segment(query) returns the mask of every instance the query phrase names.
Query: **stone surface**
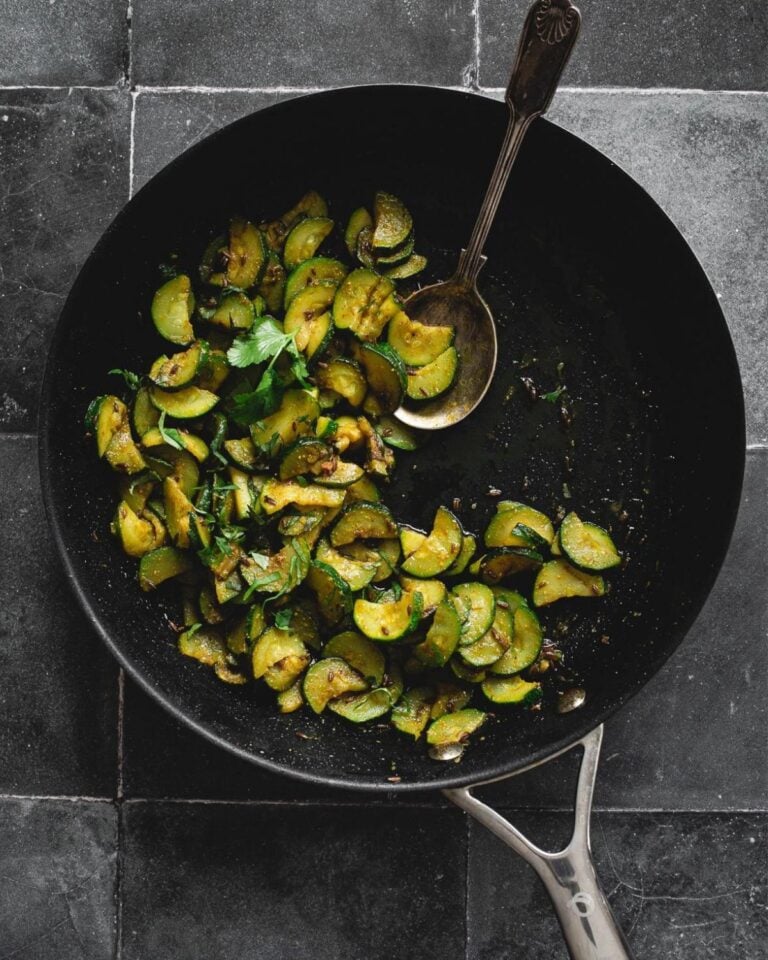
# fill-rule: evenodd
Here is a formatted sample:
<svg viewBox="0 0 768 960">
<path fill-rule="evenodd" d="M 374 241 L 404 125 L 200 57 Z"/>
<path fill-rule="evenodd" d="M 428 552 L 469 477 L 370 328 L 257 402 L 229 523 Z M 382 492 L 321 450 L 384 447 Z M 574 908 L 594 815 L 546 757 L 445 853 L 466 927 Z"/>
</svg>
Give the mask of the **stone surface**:
<svg viewBox="0 0 768 960">
<path fill-rule="evenodd" d="M 4 223 L 0 243 L 0 327 L 3 332 L 3 349 L 0 353 L 0 430 L 34 430 L 37 398 L 49 335 L 77 271 L 108 223 L 127 199 L 130 110 L 130 96 L 126 90 L 4 90 L 0 95 L 0 222 Z"/>
<path fill-rule="evenodd" d="M 593 86 L 677 87 L 686 88 L 768 90 L 768 59 L 764 54 L 768 30 L 768 8 L 763 4 L 737 0 L 724 4 L 714 0 L 681 0 L 673 4 L 660 0 L 648 0 L 644 3 L 627 3 L 620 0 L 602 0 L 598 3 L 578 3 L 583 19 L 581 33 L 563 83 Z M 517 41 L 530 0 L 479 0 L 480 81 L 483 86 L 506 86 Z"/>
<path fill-rule="evenodd" d="M 235 0 L 225 5 L 197 1 L 180 7 L 171 0 L 137 0 L 133 7 L 133 35 L 134 79 L 141 85 L 179 85 L 200 84 L 219 87 L 327 86 L 381 82 L 459 84 L 474 60 L 474 24 L 472 0 L 430 0 L 389 3 L 384 0 L 353 0 L 344 4 L 299 0 L 291 4 L 250 3 L 246 0 Z"/>
<path fill-rule="evenodd" d="M 115 808 L 107 803 L 1 799 L 0 804 L 0 957 L 17 960 L 113 960 L 115 955 L 116 923 L 115 895 L 117 830 Z"/>
<path fill-rule="evenodd" d="M 768 826 L 765 815 L 713 814 L 626 814 L 600 813 L 593 824 L 593 843 L 597 869 L 614 913 L 636 956 L 683 960 L 694 957 L 716 960 L 764 960 L 768 935 L 768 921 L 765 909 Z M 566 960 L 567 952 L 546 892 L 531 868 L 484 829 L 474 824 L 470 827 L 470 864 L 468 888 L 468 960 L 494 960 L 508 956 L 520 960 Z M 569 828 L 564 814 L 529 813 L 511 818 L 541 846 L 554 849 Z"/>
<path fill-rule="evenodd" d="M 116 782 L 117 669 L 85 619 L 67 585 L 49 534 L 38 487 L 36 440 L 0 435 L 0 571 L 0 794 L 113 796 Z"/>
<path fill-rule="evenodd" d="M 132 803 L 124 807 L 123 902 L 123 960 L 144 960 L 148 957 L 226 959 L 257 954 L 266 960 L 337 960 L 340 956 L 387 960 L 394 954 L 406 960 L 434 956 L 449 960 L 464 959 L 466 828 L 458 812 L 371 808 L 333 809 L 292 805 L 264 806 Z"/>
<path fill-rule="evenodd" d="M 124 0 L 44 0 L 38 3 L 27 0 L 0 0 L 0 21 L 4 24 L 0 36 L 0 83 L 8 85 L 84 85 L 115 84 L 123 77 L 128 55 L 128 3 Z"/>
</svg>

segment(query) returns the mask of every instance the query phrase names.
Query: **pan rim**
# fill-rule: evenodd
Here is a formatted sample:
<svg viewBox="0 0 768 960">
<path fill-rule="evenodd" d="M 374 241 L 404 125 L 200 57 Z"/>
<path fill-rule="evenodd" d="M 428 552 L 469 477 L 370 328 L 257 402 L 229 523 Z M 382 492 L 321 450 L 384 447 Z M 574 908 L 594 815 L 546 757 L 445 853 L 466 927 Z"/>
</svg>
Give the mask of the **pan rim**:
<svg viewBox="0 0 768 960">
<path fill-rule="evenodd" d="M 208 725 L 190 716 L 144 676 L 143 671 L 125 654 L 102 623 L 74 569 L 55 509 L 50 467 L 49 430 L 53 359 L 64 333 L 62 321 L 81 284 L 85 266 L 129 214 L 135 200 L 159 178 L 172 175 L 174 168 L 213 140 L 225 136 L 233 127 L 251 122 L 254 116 L 284 108 L 289 104 L 366 91 L 421 90 L 448 97 L 476 98 L 504 105 L 475 91 L 418 84 L 365 84 L 306 93 L 261 108 L 225 126 L 190 147 L 150 178 L 125 204 L 104 231 L 78 273 L 60 313 L 51 336 L 40 391 L 37 423 L 40 484 L 46 517 L 69 584 L 85 616 L 120 665 L 137 684 L 178 721 L 226 751 L 261 768 L 305 783 L 364 793 L 398 794 L 469 787 L 523 773 L 565 752 L 631 700 L 679 648 L 709 596 L 730 546 L 740 505 L 746 455 L 746 431 L 743 387 L 740 391 L 739 422 L 732 427 L 740 439 L 743 455 L 733 469 L 738 469 L 738 483 L 729 512 L 725 542 L 720 557 L 712 564 L 700 605 L 681 622 L 675 642 L 669 642 L 658 656 L 648 662 L 647 669 L 611 702 L 595 714 L 588 715 L 557 740 L 520 756 L 520 763 L 507 761 L 488 766 L 481 774 L 462 774 L 458 765 L 443 776 L 432 779 L 393 783 L 386 780 L 354 779 L 355 775 L 325 775 L 277 762 L 240 747 L 215 732 Z M 672 220 L 647 191 L 629 175 L 623 167 L 578 136 L 544 117 L 536 121 L 557 129 L 559 135 L 572 140 L 595 161 L 604 165 L 647 205 L 652 205 L 662 227 L 682 244 L 708 292 L 727 336 L 728 349 L 721 362 L 742 382 L 732 338 L 720 304 L 698 256 Z"/>
</svg>

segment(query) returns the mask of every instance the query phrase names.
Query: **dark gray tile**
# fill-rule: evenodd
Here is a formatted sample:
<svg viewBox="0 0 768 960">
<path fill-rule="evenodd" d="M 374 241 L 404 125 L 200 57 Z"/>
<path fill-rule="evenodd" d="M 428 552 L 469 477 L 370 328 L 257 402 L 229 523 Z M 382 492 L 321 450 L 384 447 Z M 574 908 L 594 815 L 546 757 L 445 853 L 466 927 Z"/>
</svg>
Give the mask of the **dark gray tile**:
<svg viewBox="0 0 768 960">
<path fill-rule="evenodd" d="M 133 6 L 134 79 L 140 84 L 161 85 L 203 84 L 212 86 L 259 87 L 359 84 L 370 82 L 411 82 L 459 85 L 474 56 L 473 0 L 431 0 L 393 4 L 382 0 L 356 0 L 343 4 L 327 1 L 299 0 L 293 3 L 269 4 L 235 0 L 224 6 L 204 2 L 188 3 L 181 7 L 172 0 L 136 0 Z"/>
<path fill-rule="evenodd" d="M 595 803 L 605 807 L 676 810 L 768 810 L 768 703 L 768 649 L 765 642 L 768 620 L 768 450 L 748 456 L 742 505 L 731 549 L 710 598 L 687 639 L 663 670 L 618 714 L 607 723 Z M 497 803 L 530 808 L 570 804 L 577 766 L 575 754 L 480 792 L 483 797 Z"/>
<path fill-rule="evenodd" d="M 372 808 L 331 809 L 319 807 L 133 803 L 124 806 L 123 960 L 144 960 L 148 957 L 204 957 L 208 960 L 228 960 L 257 953 L 263 960 L 354 957 L 387 960 L 394 954 L 405 960 L 432 956 L 450 960 L 464 960 L 466 829 L 462 816 L 454 812 Z"/>
<path fill-rule="evenodd" d="M 138 190 L 153 175 L 186 149 L 223 126 L 288 96 L 284 94 L 253 92 L 240 92 L 144 91 L 137 94 L 134 133 L 135 149 L 133 190 Z"/>
<path fill-rule="evenodd" d="M 0 105 L 0 222 L 4 223 L 0 243 L 0 325 L 3 330 L 3 349 L 0 353 L 0 430 L 29 430 L 35 426 L 37 396 L 48 336 L 78 269 L 96 240 L 127 198 L 130 113 L 130 97 L 127 91 L 41 90 L 3 90 Z"/>
<path fill-rule="evenodd" d="M 0 37 L 0 83 L 11 85 L 104 85 L 117 83 L 122 77 L 127 56 L 128 32 L 128 0 L 50 0 L 34 3 L 29 0 L 0 0 L 0 21 L 5 25 Z"/>
<path fill-rule="evenodd" d="M 116 934 L 115 880 L 117 843 L 116 810 L 109 803 L 0 799 L 0 956 L 17 960 L 113 960 Z"/>
<path fill-rule="evenodd" d="M 116 666 L 87 623 L 66 584 L 48 532 L 39 492 L 35 439 L 0 436 L 0 571 L 0 794 L 113 796 L 116 782 Z"/>
<path fill-rule="evenodd" d="M 685 0 L 672 4 L 659 0 L 630 4 L 619 0 L 603 0 L 599 3 L 578 4 L 582 13 L 582 31 L 563 83 L 596 86 L 620 86 L 763 90 L 768 89 L 768 58 L 764 55 L 768 35 L 768 10 L 767 5 L 738 0 L 724 4 L 716 0 Z M 485 86 L 506 86 L 516 43 L 530 0 L 479 0 L 480 36 L 480 83 Z"/>
<path fill-rule="evenodd" d="M 555 97 L 551 118 L 584 138 L 624 167 L 655 198 L 677 224 L 701 260 L 719 297 L 733 336 L 745 384 L 749 441 L 768 440 L 768 353 L 765 348 L 764 320 L 768 313 L 768 232 L 765 215 L 765 199 L 768 193 L 768 96 L 673 94 L 565 93 Z"/>
<path fill-rule="evenodd" d="M 713 960 L 765 960 L 768 940 L 768 921 L 765 908 L 768 823 L 764 815 L 630 814 L 599 814 L 593 823 L 593 842 L 597 869 L 617 919 L 637 957 L 657 957 L 672 960 L 709 957 Z M 470 832 L 470 868 L 468 890 L 468 960 L 496 960 L 505 955 L 520 960 L 567 960 L 567 951 L 543 886 L 530 868 L 485 829 L 473 823 Z M 564 831 L 564 815 L 530 813 L 512 820 L 545 847 L 558 842 Z"/>
</svg>

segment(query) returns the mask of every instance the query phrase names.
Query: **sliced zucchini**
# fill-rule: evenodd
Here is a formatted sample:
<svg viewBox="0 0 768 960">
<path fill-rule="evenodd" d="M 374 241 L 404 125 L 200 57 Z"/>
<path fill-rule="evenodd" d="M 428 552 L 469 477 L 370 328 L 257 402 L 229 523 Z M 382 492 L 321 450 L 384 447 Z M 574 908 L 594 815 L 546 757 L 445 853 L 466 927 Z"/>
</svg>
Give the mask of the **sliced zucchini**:
<svg viewBox="0 0 768 960">
<path fill-rule="evenodd" d="M 325 354 L 333 340 L 335 330 L 331 312 L 329 311 L 311 321 L 305 349 L 305 353 L 308 363 L 312 366 Z"/>
<path fill-rule="evenodd" d="M 246 520 L 259 512 L 258 500 L 259 496 L 259 485 L 253 483 L 253 477 L 247 473 L 234 467 L 229 467 L 228 471 L 231 485 L 235 488 L 231 491 L 233 496 L 235 515 L 238 520 Z"/>
<path fill-rule="evenodd" d="M 370 269 L 374 269 L 376 265 L 376 259 L 372 244 L 373 228 L 367 226 L 362 228 L 358 235 L 356 245 L 355 253 L 358 259 L 363 266 Z"/>
<path fill-rule="evenodd" d="M 286 282 L 283 300 L 284 309 L 288 309 L 296 295 L 306 287 L 324 283 L 328 283 L 336 287 L 340 284 L 347 274 L 347 269 L 339 260 L 323 257 L 316 257 L 305 261 L 298 266 L 290 273 Z"/>
<path fill-rule="evenodd" d="M 513 618 L 509 611 L 497 605 L 493 623 L 490 628 L 482 637 L 471 644 L 460 646 L 459 653 L 464 662 L 475 668 L 489 667 L 500 659 L 512 643 L 513 629 Z"/>
<path fill-rule="evenodd" d="M 299 437 L 312 432 L 313 425 L 320 413 L 319 403 L 313 393 L 302 389 L 291 389 L 286 391 L 278 410 L 251 426 L 252 439 L 257 448 L 273 453 L 294 442 Z"/>
<path fill-rule="evenodd" d="M 397 302 L 393 295 L 395 287 L 392 281 L 379 275 L 367 268 L 361 268 L 351 272 L 344 280 L 338 289 L 333 306 L 333 320 L 338 329 L 349 329 L 360 339 L 366 341 L 376 341 L 387 324 L 399 309 Z"/>
<path fill-rule="evenodd" d="M 118 427 L 111 436 L 104 455 L 106 460 L 114 470 L 132 475 L 139 473 L 145 469 L 147 464 L 141 452 L 132 437 L 127 410 L 122 404 L 123 417 Z M 99 427 L 97 425 L 97 437 Z"/>
<path fill-rule="evenodd" d="M 193 566 L 192 559 L 183 552 L 173 547 L 163 546 L 141 557 L 138 570 L 139 584 L 142 590 L 149 591 L 159 586 L 162 582 L 190 571 Z"/>
<path fill-rule="evenodd" d="M 486 585 L 475 582 L 471 582 L 454 587 L 452 593 L 457 611 L 462 624 L 461 645 L 469 645 L 475 643 L 490 629 L 494 621 L 496 610 L 496 599 L 491 589 Z"/>
<path fill-rule="evenodd" d="M 446 575 L 451 576 L 456 576 L 463 573 L 475 553 L 476 545 L 475 536 L 466 534 L 462 538 L 462 546 L 459 554 L 453 565 L 446 571 Z"/>
<path fill-rule="evenodd" d="M 183 274 L 179 274 L 161 286 L 154 295 L 151 307 L 151 313 L 154 324 L 161 336 L 173 343 L 182 344 L 189 344 L 196 338 L 191 320 L 195 305 L 190 278 Z"/>
<path fill-rule="evenodd" d="M 236 467 L 247 472 L 254 472 L 264 468 L 264 457 L 257 449 L 250 438 L 228 439 L 222 444 L 227 454 Z"/>
<path fill-rule="evenodd" d="M 466 743 L 471 734 L 477 731 L 487 719 L 487 714 L 479 710 L 471 708 L 465 708 L 442 716 L 431 723 L 426 734 L 427 743 L 434 747 L 445 747 Z"/>
<path fill-rule="evenodd" d="M 480 575 L 486 583 L 495 584 L 506 577 L 537 568 L 543 563 L 543 556 L 538 552 L 529 548 L 517 547 L 501 547 L 489 551 L 482 559 L 480 565 Z"/>
<path fill-rule="evenodd" d="M 353 607 L 353 618 L 359 630 L 368 638 L 383 642 L 391 642 L 406 636 L 416 628 L 421 617 L 422 599 L 420 593 L 403 593 L 398 600 L 377 603 L 362 599 L 356 600 Z"/>
<path fill-rule="evenodd" d="M 385 670 L 385 658 L 382 650 L 369 640 L 354 631 L 344 631 L 331 638 L 323 648 L 323 658 L 331 657 L 344 659 L 371 687 L 378 687 L 383 683 Z"/>
<path fill-rule="evenodd" d="M 514 631 L 511 644 L 501 657 L 490 669 L 491 673 L 501 675 L 509 675 L 516 674 L 529 667 L 538 659 L 541 649 L 543 637 L 543 631 L 537 615 L 525 604 L 520 604 L 513 614 Z"/>
<path fill-rule="evenodd" d="M 288 714 L 299 710 L 305 703 L 302 691 L 302 681 L 299 679 L 287 689 L 279 692 L 277 696 L 278 711 L 282 714 Z"/>
<path fill-rule="evenodd" d="M 415 236 L 412 230 L 404 241 L 394 248 L 390 250 L 374 250 L 375 263 L 378 268 L 399 264 L 408 259 L 413 251 L 415 243 Z M 373 236 L 371 236 L 371 244 L 373 249 Z"/>
<path fill-rule="evenodd" d="M 266 309 L 270 314 L 277 315 L 283 305 L 283 299 L 286 281 L 286 271 L 276 253 L 270 250 L 268 254 L 265 269 L 258 288 L 258 293 L 264 300 Z"/>
<path fill-rule="evenodd" d="M 463 539 L 463 532 L 457 518 L 446 508 L 441 506 L 437 510 L 432 530 L 425 541 L 419 545 L 415 551 L 409 555 L 402 565 L 403 572 L 423 578 L 431 577 L 443 572 L 453 564 L 460 552 Z"/>
<path fill-rule="evenodd" d="M 481 688 L 486 697 L 495 704 L 514 704 L 522 706 L 531 706 L 539 701 L 542 695 L 541 686 L 538 682 L 529 682 L 518 676 L 491 676 L 481 683 Z"/>
<path fill-rule="evenodd" d="M 381 717 L 388 713 L 392 706 L 391 694 L 387 688 L 380 687 L 364 693 L 355 694 L 349 693 L 330 701 L 327 706 L 334 713 L 356 723 L 367 722 Z"/>
<path fill-rule="evenodd" d="M 174 392 L 170 392 L 154 386 L 149 391 L 151 400 L 157 409 L 176 419 L 196 419 L 209 412 L 219 401 L 219 397 L 213 393 L 195 386 L 187 387 Z"/>
<path fill-rule="evenodd" d="M 375 344 L 363 343 L 358 355 L 363 367 L 369 390 L 373 393 L 377 402 L 376 415 L 391 413 L 399 407 L 405 393 L 407 378 L 405 367 L 399 356 L 386 344 Z"/>
<path fill-rule="evenodd" d="M 363 692 L 367 690 L 367 682 L 342 658 L 326 658 L 318 661 L 308 669 L 303 681 L 303 693 L 307 703 L 315 713 L 320 714 L 331 701 L 345 694 Z"/>
<path fill-rule="evenodd" d="M 209 318 L 209 322 L 226 330 L 238 332 L 250 329 L 254 323 L 256 312 L 253 302 L 241 291 L 236 291 L 223 297 L 217 307 Z"/>
<path fill-rule="evenodd" d="M 363 500 L 373 502 L 378 502 L 381 498 L 379 492 L 372 480 L 366 476 L 362 476 L 361 478 L 350 485 L 346 490 L 345 505 L 349 503 L 356 502 Z"/>
<path fill-rule="evenodd" d="M 444 601 L 447 591 L 445 585 L 439 580 L 426 580 L 401 576 L 399 580 L 402 589 L 407 592 L 419 592 L 422 596 L 422 617 L 430 615 Z"/>
<path fill-rule="evenodd" d="M 407 377 L 407 395 L 412 399 L 420 401 L 432 399 L 445 393 L 453 384 L 457 376 L 459 364 L 458 354 L 455 348 L 451 346 L 430 363 L 418 368 L 409 369 Z"/>
<path fill-rule="evenodd" d="M 410 213 L 402 202 L 397 197 L 382 191 L 377 191 L 374 200 L 374 210 L 373 214 L 374 226 L 372 241 L 374 247 L 389 249 L 396 247 L 407 239 L 413 228 L 413 221 Z"/>
<path fill-rule="evenodd" d="M 410 527 L 402 526 L 400 529 L 400 541 L 403 553 L 408 559 L 427 539 L 427 534 Z"/>
<path fill-rule="evenodd" d="M 330 540 L 332 545 L 336 547 L 345 545 L 361 539 L 390 539 L 397 536 L 397 526 L 388 508 L 380 503 L 364 501 L 358 501 L 350 504 L 344 508 L 331 533 Z"/>
<path fill-rule="evenodd" d="M 336 488 L 347 488 L 360 481 L 364 476 L 362 468 L 356 464 L 341 461 L 337 461 L 334 467 L 331 471 L 318 475 L 316 481 L 319 485 Z"/>
<path fill-rule="evenodd" d="M 217 602 L 214 594 L 210 586 L 206 585 L 200 592 L 198 601 L 201 617 L 207 623 L 213 625 L 218 624 L 223 622 L 225 618 L 221 608 Z"/>
<path fill-rule="evenodd" d="M 454 656 L 449 662 L 449 667 L 456 677 L 468 683 L 477 684 L 482 682 L 487 677 L 487 672 L 482 668 L 478 668 L 472 667 L 467 664 L 458 656 Z"/>
<path fill-rule="evenodd" d="M 621 558 L 610 536 L 606 530 L 593 523 L 582 521 L 575 512 L 571 512 L 563 519 L 559 531 L 559 544 L 568 560 L 574 565 L 589 572 L 597 572 L 615 567 L 621 563 Z"/>
<path fill-rule="evenodd" d="M 290 623 L 291 630 L 308 646 L 315 650 L 319 650 L 321 646 L 319 623 L 319 613 L 313 601 L 307 598 L 300 598 L 293 608 Z"/>
<path fill-rule="evenodd" d="M 202 367 L 197 379 L 197 387 L 213 392 L 217 392 L 229 375 L 230 371 L 225 351 L 217 349 L 210 349 L 206 362 Z"/>
<path fill-rule="evenodd" d="M 195 507 L 182 490 L 176 480 L 172 477 L 167 477 L 163 482 L 163 488 L 166 526 L 171 539 L 175 546 L 185 549 L 190 548 L 190 527 L 191 519 L 195 513 Z"/>
<path fill-rule="evenodd" d="M 426 268 L 428 261 L 426 257 L 419 254 L 413 253 L 403 262 L 395 265 L 384 271 L 384 275 L 391 279 L 398 280 L 410 278 Z"/>
<path fill-rule="evenodd" d="M 534 585 L 533 596 L 533 604 L 538 607 L 546 605 L 563 598 L 576 597 L 602 597 L 605 593 L 605 584 L 602 576 L 581 571 L 572 566 L 563 557 L 545 563 L 538 572 Z"/>
<path fill-rule="evenodd" d="M 551 544 L 554 537 L 554 527 L 546 515 L 525 504 L 512 501 L 502 501 L 497 508 L 497 512 L 490 522 L 485 532 L 485 544 L 489 547 L 531 547 L 531 539 L 524 530 L 515 530 L 521 525 L 530 529 L 548 544 Z"/>
<path fill-rule="evenodd" d="M 291 230 L 286 239 L 283 251 L 283 261 L 287 269 L 291 270 L 301 263 L 314 257 L 318 248 L 331 232 L 334 225 L 334 221 L 326 217 L 309 217 L 298 222 Z"/>
<path fill-rule="evenodd" d="M 315 510 L 305 509 L 304 513 L 288 514 L 282 516 L 278 524 L 278 531 L 281 535 L 293 537 L 298 536 L 304 536 L 308 534 L 316 528 L 321 526 L 324 515 L 324 508 L 319 508 Z"/>
<path fill-rule="evenodd" d="M 289 210 L 278 219 L 268 224 L 262 224 L 261 228 L 271 249 L 278 252 L 282 247 L 286 236 L 291 227 L 299 220 L 306 217 L 327 217 L 328 207 L 326 202 L 315 190 L 310 190 Z"/>
<path fill-rule="evenodd" d="M 113 395 L 99 396 L 89 406 L 86 416 L 86 427 L 93 432 L 96 441 L 98 457 L 104 456 L 114 436 L 127 420 L 128 414 L 127 407 L 120 399 Z"/>
<path fill-rule="evenodd" d="M 147 506 L 147 502 L 155 487 L 155 480 L 148 474 L 131 477 L 127 476 L 119 478 L 118 487 L 121 499 L 137 514 L 141 514 Z"/>
<path fill-rule="evenodd" d="M 251 660 L 254 679 L 264 679 L 268 686 L 277 691 L 287 690 L 293 684 L 309 665 L 311 659 L 309 651 L 303 642 L 291 631 L 270 627 L 263 632 L 254 645 Z"/>
<path fill-rule="evenodd" d="M 321 538 L 318 542 L 315 554 L 315 559 L 333 568 L 346 583 L 352 592 L 356 592 L 362 589 L 372 582 L 377 572 L 379 565 L 378 561 L 359 561 L 345 556 L 337 551 L 325 540 Z"/>
<path fill-rule="evenodd" d="M 387 343 L 402 359 L 408 367 L 421 367 L 433 362 L 452 346 L 455 334 L 454 328 L 449 326 L 437 326 L 426 325 L 411 319 L 402 309 L 392 318 L 387 331 Z"/>
<path fill-rule="evenodd" d="M 426 665 L 432 667 L 440 667 L 445 665 L 458 647 L 462 625 L 453 603 L 448 599 L 443 599 L 436 608 L 433 620 L 424 640 L 413 649 L 414 655 Z"/>
<path fill-rule="evenodd" d="M 212 627 L 203 627 L 194 631 L 188 630 L 181 633 L 178 640 L 179 653 L 197 660 L 202 664 L 213 667 L 218 664 L 226 664 L 228 656 L 226 645 L 220 631 Z"/>
<path fill-rule="evenodd" d="M 336 357 L 326 363 L 320 363 L 316 374 L 317 385 L 324 389 L 333 391 L 348 402 L 352 406 L 357 407 L 361 406 L 367 390 L 367 383 L 361 367 L 355 360 L 345 357 Z"/>
<path fill-rule="evenodd" d="M 307 583 L 316 595 L 319 610 L 322 617 L 330 625 L 338 624 L 352 609 L 352 595 L 346 583 L 334 569 L 319 561 L 313 561 L 306 579 Z"/>
<path fill-rule="evenodd" d="M 262 561 L 257 563 L 250 554 L 240 560 L 240 571 L 251 591 L 273 594 L 278 593 L 282 594 L 294 589 L 306 578 L 310 565 L 309 550 L 299 537 L 288 543 L 276 553 L 268 557 L 266 564 Z"/>
<path fill-rule="evenodd" d="M 518 592 L 506 587 L 498 586 L 493 586 L 492 589 L 497 605 L 510 611 L 513 616 L 518 608 L 521 606 L 527 607 L 527 602 L 524 596 Z"/>
<path fill-rule="evenodd" d="M 336 284 L 331 282 L 324 282 L 306 287 L 296 294 L 286 312 L 283 324 L 285 332 L 289 334 L 294 334 L 297 348 L 308 353 L 310 340 L 315 332 L 316 337 L 315 325 L 319 317 L 327 315 L 335 299 Z"/>
<path fill-rule="evenodd" d="M 210 454 L 209 448 L 203 439 L 182 429 L 177 429 L 173 437 L 180 442 L 184 450 L 191 454 L 198 463 L 204 462 Z M 165 444 L 165 438 L 160 430 L 156 427 L 146 432 L 141 439 L 141 444 L 143 448 L 151 449 Z"/>
<path fill-rule="evenodd" d="M 291 447 L 284 454 L 281 459 L 278 473 L 281 480 L 288 480 L 306 474 L 316 475 L 335 465 L 336 458 L 332 449 L 324 442 L 314 437 L 302 437 Z"/>
<path fill-rule="evenodd" d="M 229 243 L 226 253 L 226 268 L 224 274 L 210 274 L 209 282 L 215 285 L 236 287 L 242 290 L 248 289 L 256 284 L 260 278 L 266 264 L 267 250 L 262 233 L 251 223 L 241 218 L 236 218 L 231 221 L 229 231 Z"/>
<path fill-rule="evenodd" d="M 344 555 L 356 560 L 364 562 L 375 562 L 379 565 L 372 582 L 377 583 L 387 579 L 393 575 L 400 553 L 400 548 L 398 540 L 393 538 L 378 541 L 375 546 L 369 547 L 358 541 L 342 546 L 341 551 Z"/>
<path fill-rule="evenodd" d="M 151 401 L 149 393 L 148 387 L 143 385 L 138 390 L 135 396 L 132 411 L 132 426 L 139 438 L 141 438 L 158 424 L 160 413 Z"/>
<path fill-rule="evenodd" d="M 367 209 L 363 207 L 358 207 L 351 215 L 345 229 L 344 240 L 350 256 L 354 256 L 357 248 L 357 242 L 359 234 L 364 228 L 373 226 L 373 219 Z"/>
<path fill-rule="evenodd" d="M 358 424 L 363 435 L 367 451 L 367 455 L 364 466 L 367 473 L 387 479 L 395 468 L 395 457 L 393 451 L 386 446 L 377 432 L 365 417 L 359 417 Z"/>
<path fill-rule="evenodd" d="M 420 439 L 415 431 L 401 423 L 393 417 L 384 414 L 379 420 L 376 426 L 377 431 L 384 442 L 391 447 L 411 452 L 417 449 L 420 444 Z"/>
<path fill-rule="evenodd" d="M 415 740 L 420 737 L 430 720 L 431 710 L 435 695 L 433 689 L 428 687 L 417 687 L 404 692 L 392 710 L 391 723 L 398 731 L 411 735 Z"/>
<path fill-rule="evenodd" d="M 153 550 L 160 548 L 165 540 L 165 529 L 161 521 L 150 512 L 146 518 L 139 516 L 126 501 L 121 501 L 118 505 L 115 518 L 115 526 L 123 549 L 126 554 L 133 557 L 141 557 Z"/>
<path fill-rule="evenodd" d="M 264 484 L 259 497 L 259 503 L 262 510 L 267 514 L 273 514 L 290 505 L 307 508 L 327 508 L 340 507 L 344 500 L 345 493 L 343 489 L 326 488 L 315 485 L 303 485 L 294 480 L 282 482 L 277 480 L 269 480 Z"/>
<path fill-rule="evenodd" d="M 452 683 L 440 682 L 437 685 L 437 694 L 430 713 L 432 720 L 437 719 L 444 715 L 457 712 L 467 706 L 471 699 L 472 694 L 471 690 L 467 690 Z"/>
</svg>

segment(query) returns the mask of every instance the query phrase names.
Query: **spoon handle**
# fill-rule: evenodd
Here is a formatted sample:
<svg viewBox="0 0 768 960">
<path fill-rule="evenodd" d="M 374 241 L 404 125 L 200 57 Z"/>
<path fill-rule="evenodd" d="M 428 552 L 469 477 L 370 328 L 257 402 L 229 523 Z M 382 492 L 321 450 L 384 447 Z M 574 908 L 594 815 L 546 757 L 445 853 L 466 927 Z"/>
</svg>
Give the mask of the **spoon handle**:
<svg viewBox="0 0 768 960">
<path fill-rule="evenodd" d="M 530 123 L 547 110 L 577 39 L 581 21 L 580 11 L 568 0 L 536 0 L 526 16 L 505 99 L 510 112 L 510 119 L 497 161 L 467 247 L 461 254 L 454 280 L 473 286 L 484 261 L 482 251 L 513 165 Z"/>
</svg>

